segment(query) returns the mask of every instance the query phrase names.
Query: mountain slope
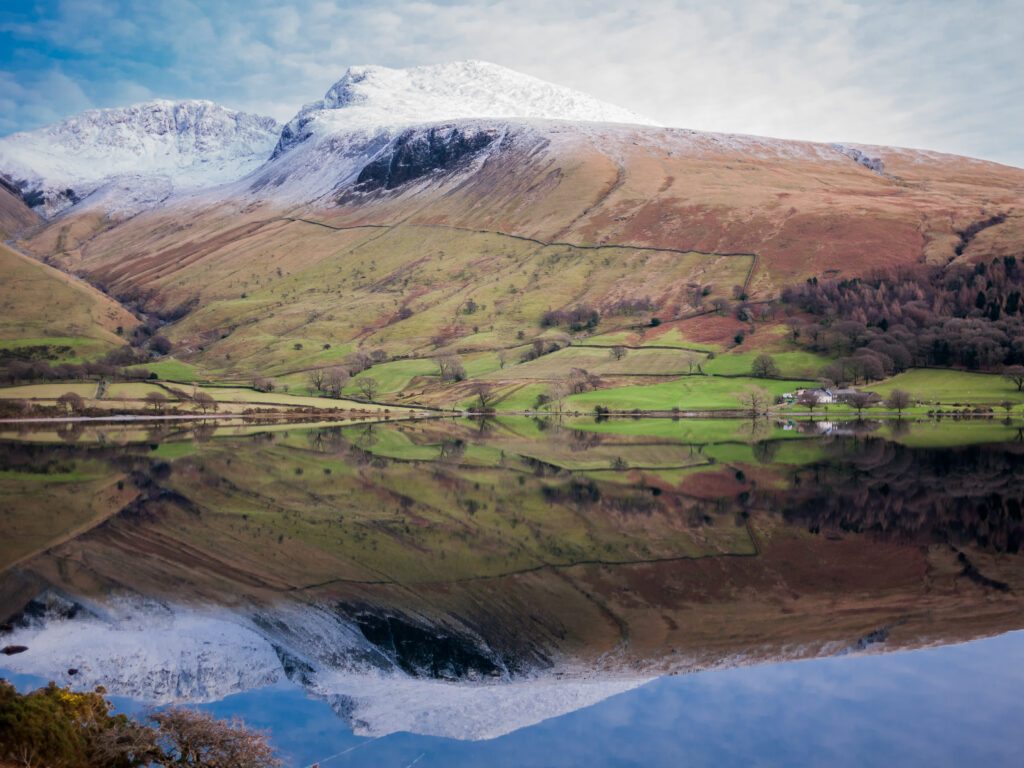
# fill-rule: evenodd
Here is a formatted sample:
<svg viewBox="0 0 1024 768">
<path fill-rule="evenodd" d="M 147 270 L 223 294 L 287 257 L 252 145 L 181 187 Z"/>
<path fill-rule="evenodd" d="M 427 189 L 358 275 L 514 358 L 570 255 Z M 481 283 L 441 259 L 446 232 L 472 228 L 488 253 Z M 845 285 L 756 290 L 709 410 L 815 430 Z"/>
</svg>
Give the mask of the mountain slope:
<svg viewBox="0 0 1024 768">
<path fill-rule="evenodd" d="M 17 342 L 17 346 L 72 346 L 76 356 L 89 356 L 126 342 L 115 332 L 119 326 L 126 332 L 139 322 L 131 313 L 96 289 L 51 267 L 19 254 L 4 245 L 0 245 L 0 337 L 0 346 L 7 346 L 3 342 Z"/>
<path fill-rule="evenodd" d="M 207 101 L 174 101 L 159 100 L 123 108 L 88 111 L 50 127 L 0 138 L 0 172 L 20 188 L 32 206 L 49 217 L 81 201 L 117 179 L 129 180 L 124 188 L 161 200 L 174 189 L 192 189 L 234 180 L 264 162 L 277 138 L 279 127 L 274 119 L 230 110 Z M 127 198 L 122 190 L 106 203 L 115 208 Z"/>
<path fill-rule="evenodd" d="M 578 334 L 634 332 L 654 318 L 660 325 L 647 336 L 732 344 L 734 337 L 781 338 L 771 305 L 755 319 L 734 317 L 742 302 L 773 303 L 784 287 L 811 277 L 852 277 L 885 267 L 1015 255 L 1024 245 L 1024 169 L 917 150 L 790 141 L 662 128 L 583 96 L 489 65 L 472 62 L 404 71 L 354 67 L 319 101 L 306 106 L 284 129 L 269 160 L 243 179 L 168 200 L 123 223 L 104 214 L 98 193 L 92 205 L 77 205 L 22 245 L 153 311 L 189 303 L 193 312 L 167 329 L 178 355 L 222 376 L 283 375 L 337 362 L 360 347 L 423 358 L 451 351 L 488 355 L 481 371 L 492 375 L 499 349 L 514 364 L 559 332 L 541 321 L 582 305 L 598 310 L 598 325 Z"/>
</svg>

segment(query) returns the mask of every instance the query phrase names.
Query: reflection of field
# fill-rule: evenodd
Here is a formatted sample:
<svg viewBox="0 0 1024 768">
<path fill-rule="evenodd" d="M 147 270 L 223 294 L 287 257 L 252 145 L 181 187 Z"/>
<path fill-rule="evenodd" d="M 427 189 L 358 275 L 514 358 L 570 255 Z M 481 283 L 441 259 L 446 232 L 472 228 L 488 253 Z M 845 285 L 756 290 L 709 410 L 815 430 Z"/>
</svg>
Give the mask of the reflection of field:
<svg viewBox="0 0 1024 768">
<path fill-rule="evenodd" d="M 103 462 L 85 459 L 64 459 L 37 466 L 24 466 L 14 469 L 0 463 L 0 574 L 32 555 L 73 537 L 119 511 L 135 494 L 134 488 L 116 487 L 124 476 Z"/>
<path fill-rule="evenodd" d="M 126 441 L 119 451 L 110 439 L 54 449 L 58 458 L 89 450 L 122 468 L 106 467 L 99 459 L 76 460 L 73 467 L 40 459 L 0 475 L 3 496 L 36 499 L 5 523 L 22 537 L 6 559 L 38 553 L 18 568 L 27 585 L 56 584 L 62 591 L 102 597 L 112 587 L 162 599 L 265 606 L 269 615 L 282 601 L 296 611 L 307 602 L 339 612 L 372 610 L 471 630 L 486 643 L 542 662 L 563 651 L 615 665 L 624 658 L 674 669 L 715 662 L 730 654 L 759 658 L 841 651 L 881 628 L 895 645 L 962 637 L 1019 626 L 1018 588 L 1024 588 L 1018 558 L 987 549 L 1003 517 L 959 505 L 932 509 L 918 488 L 944 466 L 942 457 L 916 459 L 906 448 L 880 439 L 835 441 L 778 428 L 749 436 L 744 421 L 588 420 L 569 428 L 531 418 L 484 421 L 440 421 L 303 429 L 294 425 L 248 435 Z M 975 492 L 966 481 L 949 488 L 958 495 L 982 493 L 990 510 L 995 496 L 1008 499 L 1018 481 L 1000 468 L 1017 466 L 1014 452 L 1000 448 L 991 455 L 955 454 L 990 484 Z M 118 477 L 142 500 L 93 529 L 103 517 L 92 482 L 110 489 Z M 861 488 L 888 498 L 885 506 L 869 501 L 858 517 L 844 511 Z M 28 592 L 21 580 L 1 596 L 7 609 Z M 968 578 L 957 552 L 966 552 L 976 576 Z M 822 518 L 822 499 L 842 492 Z M 867 484 L 856 474 L 870 469 L 877 480 Z M 125 497 L 103 509 L 125 507 Z M 1007 583 L 1009 592 L 985 585 Z"/>
<path fill-rule="evenodd" d="M 201 504 L 210 535 L 237 536 L 266 547 L 265 558 L 293 564 L 296 549 L 307 553 L 303 564 L 322 563 L 315 574 L 304 568 L 306 583 L 337 580 L 413 582 L 464 580 L 583 562 L 616 562 L 724 554 L 753 554 L 753 545 L 745 529 L 731 524 L 706 530 L 691 528 L 686 514 L 643 489 L 616 489 L 611 495 L 586 481 L 537 477 L 526 459 L 508 459 L 504 467 L 445 465 L 463 458 L 452 453 L 442 457 L 434 447 L 404 448 L 404 456 L 437 461 L 432 471 L 412 462 L 384 463 L 381 457 L 353 467 L 358 454 L 268 444 L 241 457 L 212 449 L 178 467 L 170 483 L 182 494 L 196 483 L 206 480 Z M 472 447 L 465 449 L 467 462 L 498 457 L 486 448 Z M 381 454 L 395 453 L 394 440 L 382 439 Z M 230 551 L 229 542 L 211 543 L 212 551 Z M 312 562 L 307 549 L 317 551 Z"/>
</svg>

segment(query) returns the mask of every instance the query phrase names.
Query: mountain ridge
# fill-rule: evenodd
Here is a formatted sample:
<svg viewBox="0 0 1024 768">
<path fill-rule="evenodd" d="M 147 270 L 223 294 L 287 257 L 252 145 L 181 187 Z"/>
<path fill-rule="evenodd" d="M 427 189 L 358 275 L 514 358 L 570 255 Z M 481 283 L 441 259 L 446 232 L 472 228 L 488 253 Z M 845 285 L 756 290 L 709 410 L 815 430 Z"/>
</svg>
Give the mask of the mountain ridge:
<svg viewBox="0 0 1024 768">
<path fill-rule="evenodd" d="M 28 204 L 49 218 L 82 201 L 102 186 L 120 177 L 158 177 L 170 179 L 170 186 L 187 189 L 222 183 L 246 174 L 267 158 L 280 127 L 274 119 L 228 109 L 210 101 L 158 99 L 124 107 L 86 111 L 55 124 L 32 131 L 17 133 L 0 139 L 0 171 L 20 192 Z"/>
</svg>

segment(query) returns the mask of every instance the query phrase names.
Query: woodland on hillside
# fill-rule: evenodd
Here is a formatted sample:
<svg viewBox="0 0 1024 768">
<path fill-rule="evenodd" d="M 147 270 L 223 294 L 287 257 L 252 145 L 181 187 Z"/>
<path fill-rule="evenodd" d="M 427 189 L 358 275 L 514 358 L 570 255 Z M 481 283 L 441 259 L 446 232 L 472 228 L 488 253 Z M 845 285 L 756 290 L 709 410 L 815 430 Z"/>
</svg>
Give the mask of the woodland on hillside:
<svg viewBox="0 0 1024 768">
<path fill-rule="evenodd" d="M 824 374 L 837 383 L 880 379 L 911 367 L 957 367 L 970 370 L 999 371 L 1024 364 L 1024 263 L 1012 256 L 973 265 L 956 264 L 945 267 L 919 266 L 876 273 L 868 277 L 826 281 L 811 277 L 803 284 L 783 290 L 783 301 L 803 315 L 788 319 L 793 340 L 811 350 L 837 357 Z"/>
</svg>

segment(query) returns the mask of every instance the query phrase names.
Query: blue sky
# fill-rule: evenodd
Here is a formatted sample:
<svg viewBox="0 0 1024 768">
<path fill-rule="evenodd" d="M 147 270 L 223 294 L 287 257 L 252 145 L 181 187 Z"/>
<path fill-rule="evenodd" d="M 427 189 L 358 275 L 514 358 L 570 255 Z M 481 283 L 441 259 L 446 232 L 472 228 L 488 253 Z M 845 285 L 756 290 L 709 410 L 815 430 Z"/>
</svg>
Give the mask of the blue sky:
<svg viewBox="0 0 1024 768">
<path fill-rule="evenodd" d="M 350 64 L 414 65 L 469 58 L 484 59 L 588 92 L 669 125 L 793 138 L 902 145 L 948 151 L 1024 166 L 1024 6 L 1023 0 L 869 2 L 865 0 L 804 0 L 693 2 L 650 0 L 641 3 L 559 0 L 374 0 L 245 0 L 63 1 L 4 0 L 0 5 L 0 134 L 33 128 L 91 107 L 117 106 L 153 98 L 203 98 L 287 120 L 303 103 L 319 98 Z"/>
</svg>

